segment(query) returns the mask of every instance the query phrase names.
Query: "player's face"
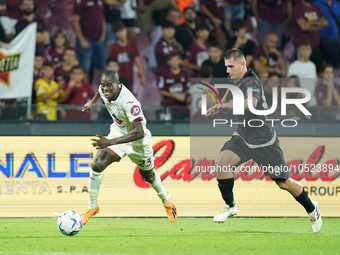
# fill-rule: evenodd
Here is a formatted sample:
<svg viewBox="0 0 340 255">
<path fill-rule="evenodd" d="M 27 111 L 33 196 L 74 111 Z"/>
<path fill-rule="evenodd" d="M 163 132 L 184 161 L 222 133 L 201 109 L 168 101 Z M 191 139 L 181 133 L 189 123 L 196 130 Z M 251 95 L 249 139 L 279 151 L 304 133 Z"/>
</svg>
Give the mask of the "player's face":
<svg viewBox="0 0 340 255">
<path fill-rule="evenodd" d="M 245 70 L 246 63 L 240 59 L 236 59 L 230 58 L 232 59 L 225 59 L 225 65 L 227 68 L 227 72 L 230 76 L 232 79 L 237 81 L 242 78 L 244 70 Z"/>
<path fill-rule="evenodd" d="M 110 77 L 103 75 L 101 78 L 101 88 L 104 95 L 108 100 L 113 100 L 117 93 L 119 88 L 119 83 L 120 82 L 113 79 Z"/>
</svg>

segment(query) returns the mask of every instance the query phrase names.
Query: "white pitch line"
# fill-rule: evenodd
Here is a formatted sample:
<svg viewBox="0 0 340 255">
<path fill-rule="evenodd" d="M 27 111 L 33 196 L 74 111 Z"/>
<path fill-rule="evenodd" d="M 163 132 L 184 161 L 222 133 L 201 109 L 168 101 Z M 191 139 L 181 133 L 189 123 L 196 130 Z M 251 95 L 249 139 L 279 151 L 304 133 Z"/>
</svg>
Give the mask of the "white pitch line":
<svg viewBox="0 0 340 255">
<path fill-rule="evenodd" d="M 126 254 L 110 254 L 104 253 L 106 254 L 98 253 L 83 253 L 65 252 L 34 252 L 16 251 L 0 251 L 0 254 L 19 254 L 36 255 L 128 255 Z"/>
</svg>

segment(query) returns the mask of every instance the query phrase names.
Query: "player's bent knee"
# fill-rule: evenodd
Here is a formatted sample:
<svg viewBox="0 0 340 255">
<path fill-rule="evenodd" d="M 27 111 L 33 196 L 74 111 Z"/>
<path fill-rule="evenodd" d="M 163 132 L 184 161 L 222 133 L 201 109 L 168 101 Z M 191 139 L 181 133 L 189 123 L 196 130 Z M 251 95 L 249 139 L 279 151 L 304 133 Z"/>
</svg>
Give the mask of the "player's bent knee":
<svg viewBox="0 0 340 255">
<path fill-rule="evenodd" d="M 276 183 L 279 187 L 280 188 L 283 190 L 289 190 L 291 185 L 288 180 L 284 181 L 276 181 Z"/>
<path fill-rule="evenodd" d="M 95 160 L 92 165 L 92 170 L 99 173 L 103 171 L 104 169 L 103 164 L 102 164 L 97 160 Z"/>
<path fill-rule="evenodd" d="M 149 183 L 153 183 L 155 179 L 154 171 L 152 170 L 147 171 L 139 169 L 139 172 L 143 179 L 145 181 Z"/>
</svg>

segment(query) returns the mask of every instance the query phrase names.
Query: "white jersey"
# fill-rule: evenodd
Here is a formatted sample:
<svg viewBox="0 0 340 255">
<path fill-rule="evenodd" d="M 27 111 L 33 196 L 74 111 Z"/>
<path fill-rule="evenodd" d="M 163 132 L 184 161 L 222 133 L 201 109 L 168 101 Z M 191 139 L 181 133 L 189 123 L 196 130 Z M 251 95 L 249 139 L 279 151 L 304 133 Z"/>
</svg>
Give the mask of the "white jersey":
<svg viewBox="0 0 340 255">
<path fill-rule="evenodd" d="M 151 140 L 151 135 L 150 131 L 146 127 L 146 120 L 143 114 L 140 103 L 130 91 L 123 85 L 121 85 L 122 87 L 115 101 L 110 101 L 104 97 L 101 87 L 99 85 L 99 93 L 105 104 L 107 109 L 112 117 L 113 121 L 110 128 L 111 130 L 110 134 L 114 133 L 114 136 L 119 137 L 125 135 L 133 129 L 131 122 L 136 121 L 141 121 L 145 135 L 144 138 L 131 142 L 135 145 L 142 144 L 150 144 Z"/>
</svg>

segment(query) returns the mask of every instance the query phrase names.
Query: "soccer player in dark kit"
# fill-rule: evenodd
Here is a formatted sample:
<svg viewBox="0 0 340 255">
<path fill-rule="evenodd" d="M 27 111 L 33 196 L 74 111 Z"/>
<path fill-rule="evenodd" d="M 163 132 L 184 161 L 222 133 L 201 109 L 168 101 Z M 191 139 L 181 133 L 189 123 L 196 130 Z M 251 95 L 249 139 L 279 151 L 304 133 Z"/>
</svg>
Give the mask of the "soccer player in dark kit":
<svg viewBox="0 0 340 255">
<path fill-rule="evenodd" d="M 259 116 L 252 113 L 249 110 L 247 101 L 248 89 L 252 87 L 252 103 L 255 109 L 260 110 L 266 110 L 268 109 L 261 82 L 255 73 L 248 69 L 247 70 L 245 58 L 241 50 L 236 49 L 232 49 L 225 55 L 225 64 L 229 74 L 235 85 L 240 88 L 245 96 L 244 103 L 245 110 L 244 115 L 239 115 L 239 122 L 247 123 L 251 119 L 258 119 L 262 120 L 264 124 L 260 127 L 252 127 L 239 124 L 238 129 L 233 134 L 231 139 L 225 143 L 215 161 L 216 169 L 234 169 L 241 164 L 252 159 L 260 166 L 265 166 L 268 170 L 270 167 L 276 171 L 265 171 L 263 167 L 261 168 L 265 175 L 270 177 L 280 188 L 289 192 L 305 209 L 308 214 L 314 232 L 319 232 L 322 225 L 322 221 L 319 209 L 319 204 L 315 201 L 311 201 L 300 183 L 290 178 L 290 175 L 284 159 L 283 153 L 280 147 L 277 136 L 270 123 L 266 121 L 267 117 L 263 115 Z M 217 171 L 217 178 L 219 189 L 226 204 L 223 210 L 215 216 L 213 220 L 220 223 L 224 222 L 229 217 L 237 214 L 237 208 L 234 201 L 233 194 L 234 179 L 232 170 L 228 171 Z M 224 109 L 233 109 L 233 103 L 229 102 L 231 99 L 231 93 L 228 89 L 222 100 L 222 105 L 216 105 L 207 110 L 206 117 L 214 115 Z"/>
</svg>

